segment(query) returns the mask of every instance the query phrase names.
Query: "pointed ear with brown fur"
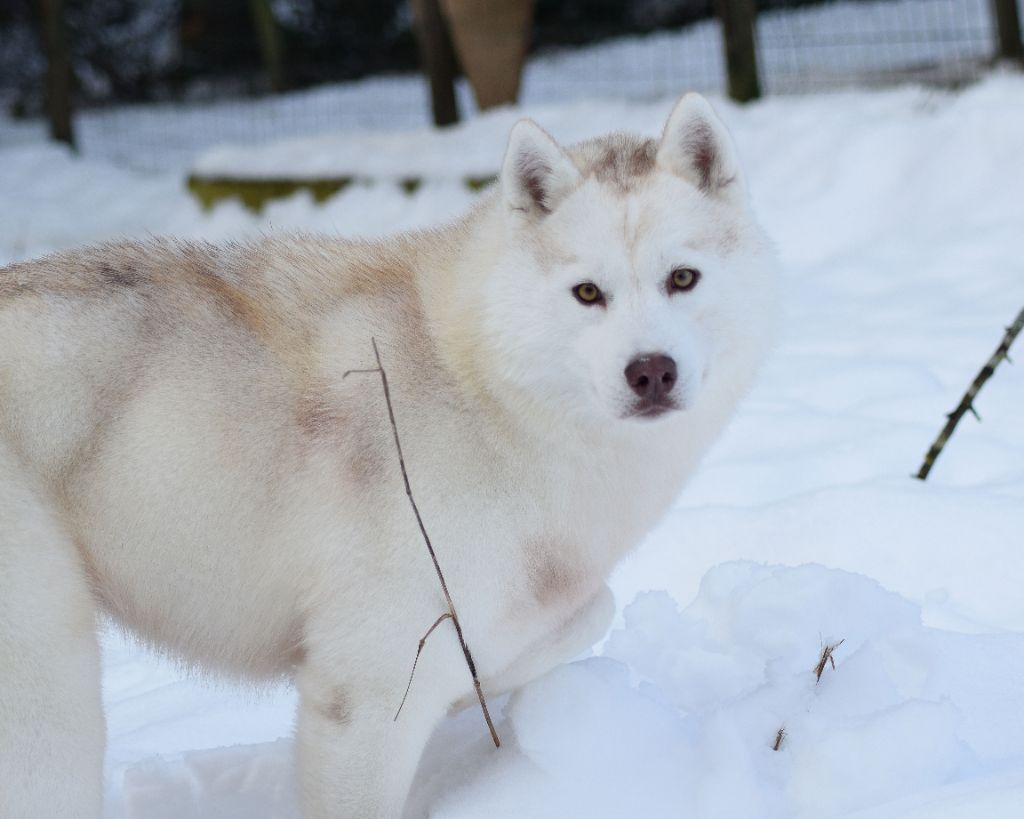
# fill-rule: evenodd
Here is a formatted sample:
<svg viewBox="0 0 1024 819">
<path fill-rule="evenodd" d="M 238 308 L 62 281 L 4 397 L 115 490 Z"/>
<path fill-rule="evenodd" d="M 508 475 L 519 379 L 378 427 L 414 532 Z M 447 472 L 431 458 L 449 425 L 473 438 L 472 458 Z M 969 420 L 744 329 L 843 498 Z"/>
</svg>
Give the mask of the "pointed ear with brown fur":
<svg viewBox="0 0 1024 819">
<path fill-rule="evenodd" d="M 739 166 L 732 141 L 723 124 L 704 97 L 695 93 L 688 93 L 677 102 L 668 119 L 657 154 L 657 164 L 663 168 L 691 182 L 701 191 L 710 195 L 731 187 L 737 189 L 741 187 Z"/>
<path fill-rule="evenodd" d="M 531 120 L 523 119 L 516 123 L 511 131 L 500 177 L 503 198 L 511 209 L 537 215 L 545 215 L 554 210 L 562 199 L 578 185 L 581 180 L 580 172 L 571 159 L 547 133 Z"/>
</svg>

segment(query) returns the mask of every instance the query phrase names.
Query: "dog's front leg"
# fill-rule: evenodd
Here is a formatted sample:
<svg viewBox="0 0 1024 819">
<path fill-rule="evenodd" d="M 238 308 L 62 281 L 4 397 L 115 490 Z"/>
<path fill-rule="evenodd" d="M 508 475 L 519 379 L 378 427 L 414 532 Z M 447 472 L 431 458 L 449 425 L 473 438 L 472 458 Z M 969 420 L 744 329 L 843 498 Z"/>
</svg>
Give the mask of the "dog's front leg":
<svg viewBox="0 0 1024 819">
<path fill-rule="evenodd" d="M 421 754 L 437 721 L 443 716 L 448 699 L 437 695 L 429 675 L 417 676 L 415 687 L 397 720 L 395 716 L 408 672 L 405 668 L 386 684 L 371 680 L 320 672 L 307 666 L 295 676 L 300 696 L 296 742 L 304 817 L 308 819 L 399 819 Z"/>
</svg>

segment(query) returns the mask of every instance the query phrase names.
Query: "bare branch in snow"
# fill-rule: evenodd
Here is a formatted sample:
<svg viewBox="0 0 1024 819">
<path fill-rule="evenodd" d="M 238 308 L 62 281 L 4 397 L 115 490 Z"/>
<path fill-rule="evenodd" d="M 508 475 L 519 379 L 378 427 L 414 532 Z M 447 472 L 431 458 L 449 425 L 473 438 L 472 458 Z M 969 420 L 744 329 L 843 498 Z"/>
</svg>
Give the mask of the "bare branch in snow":
<svg viewBox="0 0 1024 819">
<path fill-rule="evenodd" d="M 972 382 L 957 407 L 947 415 L 947 422 L 926 454 L 923 462 L 915 477 L 921 480 L 926 479 L 939 455 L 961 419 L 966 413 L 971 412 L 980 422 L 980 418 L 973 405 L 974 399 L 984 384 L 992 375 L 997 367 L 1004 359 L 1010 361 L 1008 351 L 1011 345 L 1024 326 L 1024 309 L 1022 309 L 1012 324 L 1008 327 L 999 345 Z"/>
</svg>

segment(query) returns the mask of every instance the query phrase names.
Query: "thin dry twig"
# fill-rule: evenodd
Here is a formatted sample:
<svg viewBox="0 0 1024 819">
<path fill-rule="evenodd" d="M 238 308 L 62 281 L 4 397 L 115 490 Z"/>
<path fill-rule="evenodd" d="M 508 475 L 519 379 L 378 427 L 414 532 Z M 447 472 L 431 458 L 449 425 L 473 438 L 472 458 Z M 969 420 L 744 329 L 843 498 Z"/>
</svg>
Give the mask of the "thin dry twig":
<svg viewBox="0 0 1024 819">
<path fill-rule="evenodd" d="M 981 388 L 992 375 L 999 364 L 1004 360 L 1011 361 L 1008 355 L 1009 348 L 1024 326 L 1024 309 L 1022 309 L 1012 324 L 1008 327 L 999 345 L 972 382 L 958 405 L 947 417 L 947 422 L 926 454 L 923 462 L 915 477 L 922 481 L 926 479 L 939 455 L 961 419 L 966 413 L 971 412 L 980 422 L 980 417 L 972 404 Z"/>
<path fill-rule="evenodd" d="M 392 721 L 396 721 L 400 715 L 409 693 L 420 655 L 427 640 L 431 634 L 443 621 L 452 617 L 451 611 L 442 614 L 438 618 L 431 626 L 420 640 L 414 660 L 407 685 L 400 704 Z"/>
<path fill-rule="evenodd" d="M 413 665 L 413 673 L 424 643 L 437 626 L 446 619 L 451 619 L 453 624 L 466 662 L 471 675 L 477 696 L 494 745 L 500 747 L 500 741 L 488 709 L 472 655 L 464 637 L 460 621 L 443 573 L 413 495 L 401 445 L 386 372 L 383 366 L 375 338 L 370 338 L 377 364 L 376 368 L 349 371 L 344 374 L 343 378 L 352 373 L 369 373 L 376 372 L 380 374 L 384 394 L 406 493 L 435 569 L 448 606 L 448 611 L 439 617 L 427 632 L 422 640 Z M 406 691 L 406 697 L 412 681 L 412 675 Z M 405 701 L 404 696 L 399 712 Z"/>
<path fill-rule="evenodd" d="M 834 644 L 824 646 L 819 661 L 814 670 L 816 678 L 816 684 L 819 682 L 827 665 L 831 664 L 834 671 L 836 669 L 833 652 L 845 642 L 845 638 Z"/>
<path fill-rule="evenodd" d="M 779 751 L 781 747 L 786 736 L 786 730 L 784 726 L 783 726 L 778 729 L 772 749 L 774 751 Z"/>
</svg>

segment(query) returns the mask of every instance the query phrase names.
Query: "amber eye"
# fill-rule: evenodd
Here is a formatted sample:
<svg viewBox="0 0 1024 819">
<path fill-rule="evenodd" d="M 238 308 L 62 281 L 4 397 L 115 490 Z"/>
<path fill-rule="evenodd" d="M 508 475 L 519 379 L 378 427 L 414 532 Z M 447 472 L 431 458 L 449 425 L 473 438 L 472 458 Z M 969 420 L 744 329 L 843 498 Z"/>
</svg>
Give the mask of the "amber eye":
<svg viewBox="0 0 1024 819">
<path fill-rule="evenodd" d="M 582 304 L 589 306 L 601 305 L 605 303 L 605 298 L 601 290 L 594 284 L 590 282 L 584 282 L 574 287 L 572 292 L 577 300 Z"/>
<path fill-rule="evenodd" d="M 673 270 L 669 279 L 669 287 L 670 291 L 687 291 L 693 289 L 700 279 L 700 273 L 695 269 L 687 267 L 683 267 Z"/>
</svg>

